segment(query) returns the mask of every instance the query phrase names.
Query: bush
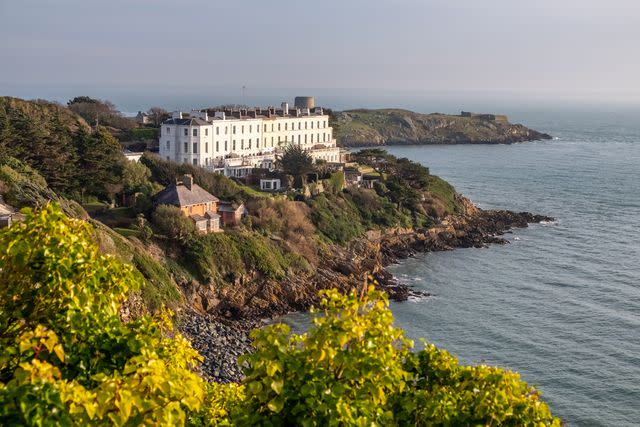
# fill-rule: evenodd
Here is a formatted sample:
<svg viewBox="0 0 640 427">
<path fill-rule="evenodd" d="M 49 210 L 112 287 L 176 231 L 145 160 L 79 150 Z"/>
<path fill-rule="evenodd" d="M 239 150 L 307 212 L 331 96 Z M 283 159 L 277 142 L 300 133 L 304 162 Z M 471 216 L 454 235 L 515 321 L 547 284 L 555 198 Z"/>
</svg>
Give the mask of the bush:
<svg viewBox="0 0 640 427">
<path fill-rule="evenodd" d="M 2 306 L 0 313 L 0 415 L 1 425 L 179 424 L 184 422 L 187 410 L 199 410 L 204 398 L 203 381 L 192 371 L 199 357 L 187 341 L 173 330 L 167 315 L 157 321 L 145 316 L 134 322 L 122 323 L 117 310 L 129 291 L 140 288 L 143 279 L 131 267 L 99 254 L 97 245 L 92 241 L 91 227 L 85 222 L 68 218 L 62 214 L 59 206 L 50 205 L 38 213 L 27 212 L 25 221 L 0 233 L 0 299 Z"/>
<path fill-rule="evenodd" d="M 195 225 L 191 219 L 184 215 L 178 207 L 170 205 L 159 205 L 153 213 L 152 220 L 160 232 L 171 238 L 175 238 L 183 240 L 189 236 L 197 233 Z"/>
</svg>

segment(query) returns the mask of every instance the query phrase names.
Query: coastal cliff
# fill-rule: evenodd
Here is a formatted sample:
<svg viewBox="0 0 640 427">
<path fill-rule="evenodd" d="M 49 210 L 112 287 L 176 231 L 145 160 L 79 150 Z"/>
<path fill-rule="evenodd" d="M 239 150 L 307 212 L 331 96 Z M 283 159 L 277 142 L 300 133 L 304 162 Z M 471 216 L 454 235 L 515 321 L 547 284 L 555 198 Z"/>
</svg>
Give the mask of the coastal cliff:
<svg viewBox="0 0 640 427">
<path fill-rule="evenodd" d="M 441 144 L 505 144 L 536 140 L 551 139 L 550 135 L 530 129 L 520 124 L 510 124 L 506 116 L 489 114 L 477 114 L 464 112 L 460 115 L 449 115 L 437 113 L 423 114 L 401 109 L 358 109 L 333 113 L 332 125 L 335 127 L 339 146 L 356 147 L 390 145 Z"/>
</svg>

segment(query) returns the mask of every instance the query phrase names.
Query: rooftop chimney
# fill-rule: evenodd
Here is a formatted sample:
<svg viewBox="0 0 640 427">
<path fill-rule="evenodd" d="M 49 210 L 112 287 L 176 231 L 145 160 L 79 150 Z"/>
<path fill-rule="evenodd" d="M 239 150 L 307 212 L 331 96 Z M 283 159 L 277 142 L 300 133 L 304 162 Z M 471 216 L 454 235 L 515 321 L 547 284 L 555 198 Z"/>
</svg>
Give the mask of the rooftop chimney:
<svg viewBox="0 0 640 427">
<path fill-rule="evenodd" d="M 193 176 L 190 174 L 184 174 L 183 177 L 182 182 L 185 187 L 190 190 L 192 189 L 193 183 Z"/>
<path fill-rule="evenodd" d="M 183 118 L 182 113 L 181 111 L 176 111 L 172 112 L 172 118 L 177 119 L 181 119 Z"/>
</svg>

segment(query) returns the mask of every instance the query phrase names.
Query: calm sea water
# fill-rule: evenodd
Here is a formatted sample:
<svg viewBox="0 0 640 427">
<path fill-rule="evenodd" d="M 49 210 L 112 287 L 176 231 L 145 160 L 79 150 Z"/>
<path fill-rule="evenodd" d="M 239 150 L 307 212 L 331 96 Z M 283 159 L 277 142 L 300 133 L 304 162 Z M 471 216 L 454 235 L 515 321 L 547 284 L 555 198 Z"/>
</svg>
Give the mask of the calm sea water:
<svg viewBox="0 0 640 427">
<path fill-rule="evenodd" d="M 510 118 L 556 136 L 557 140 L 500 146 L 429 146 L 388 148 L 391 153 L 423 163 L 483 208 L 500 208 L 552 215 L 558 222 L 514 231 L 508 238 L 512 244 L 484 249 L 463 249 L 447 252 L 425 254 L 390 267 L 398 279 L 435 295 L 429 299 L 392 304 L 398 325 L 413 339 L 423 338 L 447 349 L 468 364 L 486 363 L 518 371 L 526 381 L 538 387 L 556 415 L 560 416 L 570 425 L 630 426 L 640 424 L 640 119 L 632 114 L 554 114 L 511 114 Z M 287 320 L 301 329 L 307 323 L 305 315 L 292 315 Z"/>
</svg>

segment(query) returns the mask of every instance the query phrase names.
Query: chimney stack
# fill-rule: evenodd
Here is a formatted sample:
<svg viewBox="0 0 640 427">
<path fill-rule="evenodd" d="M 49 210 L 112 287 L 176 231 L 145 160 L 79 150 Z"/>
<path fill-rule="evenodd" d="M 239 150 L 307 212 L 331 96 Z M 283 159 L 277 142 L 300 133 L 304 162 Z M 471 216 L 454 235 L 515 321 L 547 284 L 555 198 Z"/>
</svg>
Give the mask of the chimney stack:
<svg viewBox="0 0 640 427">
<path fill-rule="evenodd" d="M 184 186 L 190 190 L 192 190 L 193 180 L 193 176 L 190 174 L 184 174 L 183 177 L 182 182 Z"/>
</svg>

